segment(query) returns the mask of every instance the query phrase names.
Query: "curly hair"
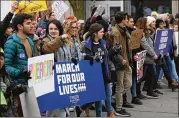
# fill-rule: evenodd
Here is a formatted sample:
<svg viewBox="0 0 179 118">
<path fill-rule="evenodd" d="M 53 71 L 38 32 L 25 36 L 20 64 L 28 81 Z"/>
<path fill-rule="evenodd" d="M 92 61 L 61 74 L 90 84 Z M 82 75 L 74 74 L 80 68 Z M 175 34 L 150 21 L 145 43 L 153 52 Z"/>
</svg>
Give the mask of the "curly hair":
<svg viewBox="0 0 179 118">
<path fill-rule="evenodd" d="M 72 26 L 73 23 L 77 23 L 78 20 L 77 19 L 75 16 L 70 16 L 66 18 L 63 24 L 64 32 L 64 33 L 68 35 L 67 42 L 71 47 L 73 44 L 71 40 L 70 30 Z M 75 38 L 79 41 L 78 29 L 76 32 Z"/>
</svg>

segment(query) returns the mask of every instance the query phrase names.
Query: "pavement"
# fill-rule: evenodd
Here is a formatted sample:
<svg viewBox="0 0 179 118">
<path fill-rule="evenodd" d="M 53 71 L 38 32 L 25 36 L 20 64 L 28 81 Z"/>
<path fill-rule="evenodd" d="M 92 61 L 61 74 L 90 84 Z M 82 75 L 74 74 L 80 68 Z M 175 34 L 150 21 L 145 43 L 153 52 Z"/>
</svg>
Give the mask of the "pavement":
<svg viewBox="0 0 179 118">
<path fill-rule="evenodd" d="M 163 84 L 163 89 L 159 89 L 160 91 L 164 93 L 164 94 L 159 96 L 159 99 L 152 99 L 142 100 L 143 104 L 144 105 L 134 105 L 134 108 L 125 108 L 128 112 L 132 113 L 132 117 L 130 118 L 143 118 L 154 117 L 158 118 L 163 117 L 161 118 L 165 117 L 167 118 L 174 117 L 174 118 L 178 117 L 178 90 L 177 90 L 174 92 L 172 92 L 172 90 L 167 88 L 166 84 Z M 131 100 L 131 96 L 130 92 L 127 93 L 128 98 L 127 98 L 129 103 Z M 95 117 L 95 112 L 96 111 L 92 110 L 90 112 L 91 117 Z M 73 112 L 72 111 L 70 117 L 75 117 L 75 113 Z M 103 112 L 103 117 L 106 117 L 107 115 L 107 113 Z M 84 113 L 82 113 L 81 117 L 84 117 Z M 144 96 L 146 93 L 147 92 L 143 92 Z M 120 116 L 115 116 L 118 117 Z M 165 81 L 164 83 L 166 83 Z"/>
</svg>

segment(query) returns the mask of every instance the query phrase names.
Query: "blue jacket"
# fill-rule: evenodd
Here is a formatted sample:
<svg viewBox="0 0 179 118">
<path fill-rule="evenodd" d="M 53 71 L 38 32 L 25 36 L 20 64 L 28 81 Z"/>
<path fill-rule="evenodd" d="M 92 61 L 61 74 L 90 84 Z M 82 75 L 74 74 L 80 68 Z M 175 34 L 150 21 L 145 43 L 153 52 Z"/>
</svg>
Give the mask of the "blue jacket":
<svg viewBox="0 0 179 118">
<path fill-rule="evenodd" d="M 27 69 L 28 63 L 28 57 L 26 53 L 25 48 L 23 44 L 15 32 L 13 35 L 9 36 L 6 43 L 5 44 L 4 52 L 5 56 L 5 64 L 6 70 L 9 74 L 12 80 L 17 80 L 18 83 L 24 83 L 24 78 L 19 77 L 19 75 L 26 67 Z M 27 39 L 31 47 L 32 51 L 32 58 L 35 54 L 34 45 L 33 40 L 28 37 L 25 39 Z"/>
<path fill-rule="evenodd" d="M 109 75 L 108 60 L 108 55 L 107 57 L 108 53 L 107 55 L 106 43 L 105 40 L 101 39 L 99 42 L 99 43 L 101 46 L 105 51 L 105 55 L 103 57 L 104 63 L 103 61 L 104 65 L 102 69 L 103 75 L 104 80 L 109 79 L 110 79 Z M 82 52 L 88 54 L 86 55 L 90 55 L 93 56 L 92 47 L 92 40 L 88 39 L 88 41 L 87 39 L 83 49 L 82 48 Z"/>
</svg>

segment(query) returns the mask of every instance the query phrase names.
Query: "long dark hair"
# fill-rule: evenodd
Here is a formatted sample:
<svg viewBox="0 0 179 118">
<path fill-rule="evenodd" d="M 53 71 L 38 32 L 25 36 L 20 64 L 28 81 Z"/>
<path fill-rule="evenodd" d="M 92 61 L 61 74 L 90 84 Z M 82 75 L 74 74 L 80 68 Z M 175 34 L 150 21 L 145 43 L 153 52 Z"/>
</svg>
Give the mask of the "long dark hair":
<svg viewBox="0 0 179 118">
<path fill-rule="evenodd" d="M 159 28 L 160 24 L 165 22 L 161 19 L 156 19 L 156 28 Z"/>
<path fill-rule="evenodd" d="M 59 31 L 59 35 L 62 35 L 64 31 L 61 23 L 57 20 L 53 20 L 48 23 L 46 31 L 46 35 L 50 34 L 49 33 L 49 29 L 48 29 L 50 24 L 52 23 L 53 24 L 57 26 L 55 27 L 57 27 Z"/>
<path fill-rule="evenodd" d="M 90 37 L 92 38 L 90 39 L 94 41 L 95 35 L 95 33 L 96 33 L 102 29 L 104 27 L 102 25 L 98 23 L 95 23 L 91 25 L 89 29 L 89 31 L 86 36 L 86 39 Z"/>
<path fill-rule="evenodd" d="M 146 36 L 149 36 L 150 35 L 146 25 L 147 23 L 147 18 L 144 18 L 142 17 L 138 19 L 136 23 L 136 27 L 139 29 L 143 29 L 144 32 Z"/>
</svg>

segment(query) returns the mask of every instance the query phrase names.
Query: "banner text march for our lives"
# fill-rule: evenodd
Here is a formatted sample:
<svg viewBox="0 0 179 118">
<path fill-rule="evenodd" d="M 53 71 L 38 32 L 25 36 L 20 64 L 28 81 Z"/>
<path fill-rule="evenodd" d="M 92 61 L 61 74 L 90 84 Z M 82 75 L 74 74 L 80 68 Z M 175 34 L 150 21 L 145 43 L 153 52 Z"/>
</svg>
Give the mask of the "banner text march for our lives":
<svg viewBox="0 0 179 118">
<path fill-rule="evenodd" d="M 91 66 L 89 62 L 90 61 L 84 60 L 80 61 L 79 61 L 77 65 L 73 65 L 75 64 L 71 62 L 56 62 L 54 66 L 54 79 L 55 91 L 49 93 L 42 96 L 37 97 L 38 105 L 41 112 L 55 109 L 64 108 L 71 106 L 81 105 L 84 104 L 97 101 L 104 100 L 105 98 L 104 84 L 101 66 L 101 64 L 96 62 Z M 48 89 L 48 86 L 44 86 L 47 87 Z"/>
<path fill-rule="evenodd" d="M 170 52 L 171 48 L 171 44 L 173 39 L 173 30 L 171 29 L 166 29 L 164 30 L 157 30 L 156 33 L 154 47 L 154 49 L 157 55 L 164 55 Z"/>
<path fill-rule="evenodd" d="M 80 72 L 80 69 L 79 64 L 75 65 L 72 63 L 68 63 L 64 64 L 57 64 L 55 65 L 55 69 L 56 77 L 58 82 L 59 88 L 59 94 L 62 95 L 75 94 L 73 93 L 85 92 L 87 88 L 86 87 L 85 80 L 85 76 L 83 72 Z"/>
</svg>

